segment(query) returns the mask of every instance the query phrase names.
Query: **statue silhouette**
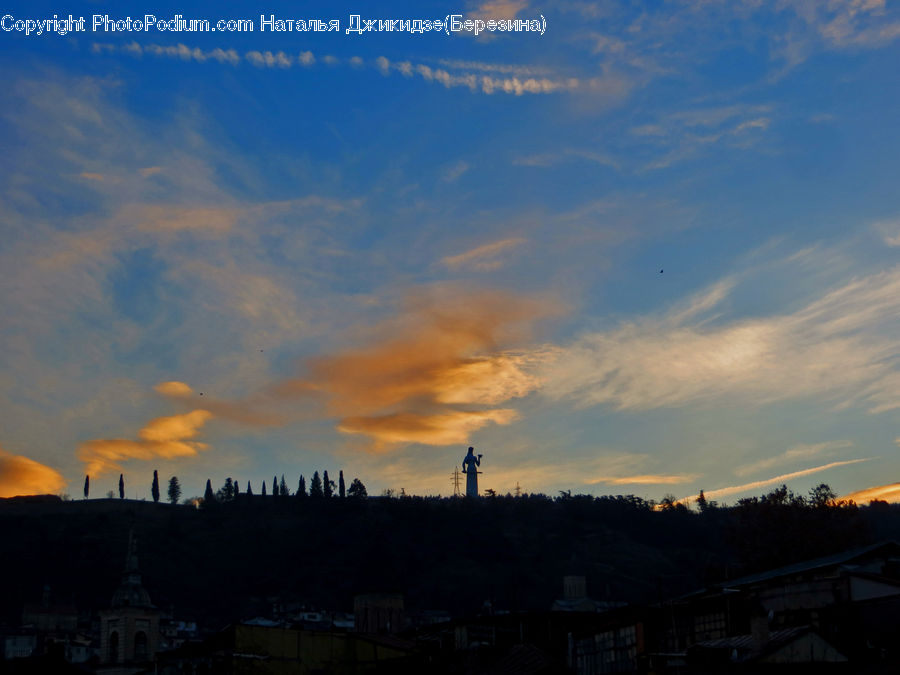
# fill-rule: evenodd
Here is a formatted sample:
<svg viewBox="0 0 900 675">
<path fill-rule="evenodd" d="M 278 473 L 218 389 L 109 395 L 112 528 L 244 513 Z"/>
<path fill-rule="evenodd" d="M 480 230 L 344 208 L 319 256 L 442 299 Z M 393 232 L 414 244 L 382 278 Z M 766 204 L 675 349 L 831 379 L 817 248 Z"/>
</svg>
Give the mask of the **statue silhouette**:
<svg viewBox="0 0 900 675">
<path fill-rule="evenodd" d="M 469 447 L 468 452 L 462 463 L 462 472 L 467 475 L 466 488 L 466 497 L 478 497 L 479 495 L 477 474 L 478 475 L 477 467 L 480 467 L 482 454 L 475 456 L 473 447 Z"/>
</svg>

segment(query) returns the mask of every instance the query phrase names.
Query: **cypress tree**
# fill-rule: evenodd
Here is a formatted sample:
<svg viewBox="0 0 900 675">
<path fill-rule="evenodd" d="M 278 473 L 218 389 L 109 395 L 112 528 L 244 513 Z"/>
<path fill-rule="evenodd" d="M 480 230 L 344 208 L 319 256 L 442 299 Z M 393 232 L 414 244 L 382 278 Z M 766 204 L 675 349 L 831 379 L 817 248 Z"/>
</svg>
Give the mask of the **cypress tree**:
<svg viewBox="0 0 900 675">
<path fill-rule="evenodd" d="M 323 491 L 324 497 L 329 498 L 332 496 L 333 481 L 330 481 L 327 470 L 323 474 Z"/>
<path fill-rule="evenodd" d="M 84 498 L 87 499 L 89 495 L 89 475 L 86 475 L 84 485 Z"/>
<path fill-rule="evenodd" d="M 124 483 L 124 477 L 122 473 L 120 476 L 118 485 L 119 497 L 120 499 L 124 499 L 125 494 Z"/>
<path fill-rule="evenodd" d="M 298 489 L 296 496 L 302 499 L 308 496 L 306 489 L 305 477 L 302 474 L 299 479 Z"/>
<path fill-rule="evenodd" d="M 215 495 L 212 488 L 210 479 L 208 479 L 206 485 L 204 496 L 204 504 L 212 504 L 215 500 Z"/>
<path fill-rule="evenodd" d="M 233 493 L 234 497 L 236 497 L 240 494 L 239 491 L 239 481 L 235 480 L 233 484 Z"/>
<path fill-rule="evenodd" d="M 266 484 L 264 480 L 262 484 L 261 494 L 262 496 L 266 496 L 267 495 L 266 488 Z"/>
<path fill-rule="evenodd" d="M 250 496 L 252 496 L 253 495 L 252 488 L 250 481 L 248 481 L 247 489 L 246 494 Z"/>
<path fill-rule="evenodd" d="M 160 495 L 158 477 L 158 473 L 155 469 L 153 473 L 153 478 L 151 490 L 151 494 L 154 502 L 158 503 Z"/>
<path fill-rule="evenodd" d="M 342 469 L 339 473 L 339 498 L 345 498 L 346 495 L 344 478 Z"/>
<path fill-rule="evenodd" d="M 323 497 L 323 489 L 322 480 L 319 476 L 317 470 L 314 474 L 310 484 L 310 497 L 315 498 L 319 498 Z"/>
<path fill-rule="evenodd" d="M 278 496 L 279 494 L 279 488 L 278 484 L 277 479 L 273 478 L 272 489 L 273 496 Z"/>
<path fill-rule="evenodd" d="M 279 492 L 281 496 L 285 497 L 289 496 L 289 491 L 286 483 L 284 474 L 283 474 L 280 481 Z"/>
</svg>

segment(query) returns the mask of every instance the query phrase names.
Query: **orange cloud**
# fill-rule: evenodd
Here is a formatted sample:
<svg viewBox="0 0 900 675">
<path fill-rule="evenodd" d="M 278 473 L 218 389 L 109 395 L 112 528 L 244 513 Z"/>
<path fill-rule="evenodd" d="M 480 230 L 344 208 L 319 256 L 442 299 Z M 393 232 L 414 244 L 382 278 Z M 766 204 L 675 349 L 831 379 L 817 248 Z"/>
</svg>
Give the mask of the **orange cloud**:
<svg viewBox="0 0 900 675">
<path fill-rule="evenodd" d="M 155 391 L 166 396 L 177 397 L 185 397 L 193 395 L 194 391 L 190 386 L 183 382 L 177 381 L 168 381 L 157 384 L 154 388 Z"/>
<path fill-rule="evenodd" d="M 379 448 L 390 443 L 421 443 L 431 445 L 466 443 L 470 433 L 490 423 L 508 424 L 516 417 L 514 410 L 487 408 L 529 394 L 541 384 L 530 371 L 541 354 L 525 356 L 512 349 L 513 345 L 530 339 L 530 324 L 553 313 L 550 303 L 497 291 L 477 291 L 446 287 L 411 296 L 402 315 L 366 332 L 368 344 L 333 355 L 311 359 L 307 364 L 307 377 L 282 381 L 268 392 L 274 397 L 307 397 L 313 392 L 325 397 L 327 412 L 339 417 L 338 430 L 370 436 Z"/>
<path fill-rule="evenodd" d="M 858 504 L 866 504 L 874 500 L 880 500 L 895 503 L 900 503 L 900 482 L 887 485 L 872 487 L 861 490 L 842 496 L 840 499 L 856 502 Z"/>
<path fill-rule="evenodd" d="M 676 484 L 683 483 L 695 480 L 700 476 L 697 474 L 682 474 L 670 475 L 648 474 L 627 476 L 616 478 L 598 479 L 587 481 L 590 484 L 629 485 L 643 485 Z"/>
<path fill-rule="evenodd" d="M 242 213 L 241 209 L 217 207 L 182 207 L 163 205 L 129 205 L 121 209 L 117 216 L 118 220 L 143 230 L 158 231 L 207 231 L 219 234 L 224 234 L 231 230 Z"/>
<path fill-rule="evenodd" d="M 0 448 L 0 497 L 9 497 L 36 494 L 50 494 L 58 492 L 66 485 L 66 481 L 59 472 L 47 466 L 23 456 L 11 454 Z"/>
<path fill-rule="evenodd" d="M 178 381 L 166 381 L 153 386 L 156 392 L 170 399 L 175 400 L 183 404 L 193 406 L 202 403 L 205 409 L 217 418 L 231 421 L 252 426 L 277 426 L 287 423 L 289 419 L 285 414 L 262 410 L 267 405 L 274 403 L 269 395 L 265 393 L 256 395 L 246 400 L 232 402 L 219 400 L 206 396 L 201 399 L 202 393 L 195 392 L 188 384 Z"/>
<path fill-rule="evenodd" d="M 522 11 L 528 7 L 528 0 L 488 0 L 488 1 L 480 3 L 475 11 L 469 13 L 469 16 L 476 18 L 491 19 L 513 19 Z"/>
<path fill-rule="evenodd" d="M 210 411 L 200 409 L 181 415 L 155 418 L 139 431 L 140 440 L 120 439 L 96 439 L 81 444 L 77 451 L 78 458 L 86 464 L 86 473 L 94 476 L 121 470 L 121 462 L 133 459 L 146 460 L 158 458 L 169 459 L 179 457 L 190 457 L 209 447 L 206 443 L 190 440 L 196 437 L 203 426 L 213 415 Z"/>
<path fill-rule="evenodd" d="M 518 417 L 516 411 L 509 409 L 496 409 L 484 411 L 454 411 L 442 414 L 426 415 L 411 413 L 399 413 L 377 417 L 347 417 L 338 424 L 338 430 L 347 433 L 371 435 L 379 441 L 375 448 L 380 449 L 386 443 L 420 443 L 428 445 L 450 445 L 467 443 L 469 434 L 492 422 L 502 425 L 508 425 Z"/>
</svg>

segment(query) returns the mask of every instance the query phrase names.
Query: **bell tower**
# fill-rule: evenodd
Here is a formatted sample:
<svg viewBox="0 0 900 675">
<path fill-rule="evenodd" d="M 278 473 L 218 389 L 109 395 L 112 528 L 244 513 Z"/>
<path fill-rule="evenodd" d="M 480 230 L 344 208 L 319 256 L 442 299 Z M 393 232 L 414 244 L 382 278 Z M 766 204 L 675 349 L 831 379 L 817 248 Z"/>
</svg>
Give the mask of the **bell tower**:
<svg viewBox="0 0 900 675">
<path fill-rule="evenodd" d="M 135 673 L 144 671 L 148 662 L 152 661 L 159 647 L 159 610 L 151 604 L 149 595 L 142 585 L 138 565 L 136 539 L 131 531 L 129 535 L 127 556 L 121 582 L 113 596 L 110 608 L 100 613 L 101 625 L 101 638 L 100 653 L 103 673 Z"/>
</svg>

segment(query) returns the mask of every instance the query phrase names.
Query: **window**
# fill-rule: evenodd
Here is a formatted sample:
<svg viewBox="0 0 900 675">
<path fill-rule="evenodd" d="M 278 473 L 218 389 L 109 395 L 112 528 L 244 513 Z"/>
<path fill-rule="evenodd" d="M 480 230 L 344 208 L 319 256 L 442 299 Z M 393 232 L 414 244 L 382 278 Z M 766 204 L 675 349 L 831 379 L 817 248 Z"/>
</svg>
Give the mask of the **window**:
<svg viewBox="0 0 900 675">
<path fill-rule="evenodd" d="M 146 661 L 148 657 L 147 650 L 147 633 L 140 631 L 135 634 L 134 643 L 134 661 Z"/>
<path fill-rule="evenodd" d="M 109 662 L 114 663 L 118 662 L 119 640 L 119 635 L 117 631 L 112 631 L 109 636 L 109 644 L 108 648 L 109 652 Z"/>
</svg>

